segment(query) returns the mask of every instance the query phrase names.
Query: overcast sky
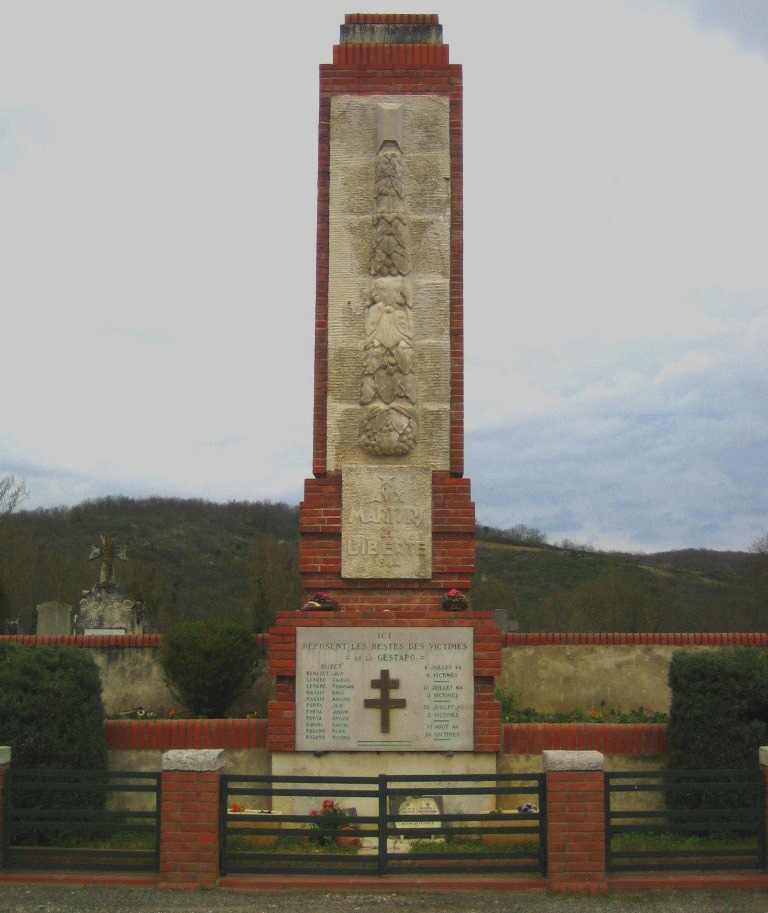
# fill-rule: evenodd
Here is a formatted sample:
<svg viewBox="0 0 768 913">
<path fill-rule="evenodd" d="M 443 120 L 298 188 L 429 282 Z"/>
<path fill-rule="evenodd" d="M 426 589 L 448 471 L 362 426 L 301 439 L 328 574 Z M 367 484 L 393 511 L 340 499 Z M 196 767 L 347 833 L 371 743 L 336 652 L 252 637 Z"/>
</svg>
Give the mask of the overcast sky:
<svg viewBox="0 0 768 913">
<path fill-rule="evenodd" d="M 744 548 L 768 529 L 768 4 L 763 0 L 481 0 L 416 4 L 399 2 L 266 4 L 252 0 L 0 1 L 0 312 L 2 316 L 0 470 L 25 480 L 32 494 L 27 507 L 68 505 L 110 494 L 299 502 L 311 460 L 318 65 L 329 62 L 345 12 L 438 12 L 453 62 L 464 65 L 465 282 L 467 462 L 479 522 L 505 528 L 523 522 L 548 534 L 607 549 Z"/>
</svg>

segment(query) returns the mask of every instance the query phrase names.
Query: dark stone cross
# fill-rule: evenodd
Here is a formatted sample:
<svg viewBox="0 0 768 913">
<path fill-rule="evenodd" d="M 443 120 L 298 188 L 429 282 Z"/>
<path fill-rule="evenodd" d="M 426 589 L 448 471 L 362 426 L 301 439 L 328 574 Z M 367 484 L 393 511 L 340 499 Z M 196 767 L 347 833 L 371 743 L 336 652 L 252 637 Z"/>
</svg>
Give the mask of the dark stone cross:
<svg viewBox="0 0 768 913">
<path fill-rule="evenodd" d="M 371 687 L 378 689 L 382 693 L 379 698 L 364 699 L 364 708 L 369 709 L 380 709 L 380 731 L 387 734 L 390 730 L 390 709 L 403 709 L 406 705 L 406 699 L 395 699 L 390 697 L 390 691 L 399 689 L 400 684 L 398 679 L 390 679 L 388 670 L 383 668 L 379 679 L 371 680 Z"/>
</svg>

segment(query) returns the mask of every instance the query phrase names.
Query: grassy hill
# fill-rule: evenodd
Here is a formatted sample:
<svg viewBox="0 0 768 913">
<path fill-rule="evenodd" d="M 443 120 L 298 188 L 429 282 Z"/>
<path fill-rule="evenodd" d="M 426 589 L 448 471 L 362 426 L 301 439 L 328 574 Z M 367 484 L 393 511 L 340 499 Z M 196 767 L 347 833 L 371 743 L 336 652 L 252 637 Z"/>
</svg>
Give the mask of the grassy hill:
<svg viewBox="0 0 768 913">
<path fill-rule="evenodd" d="M 258 502 L 216 503 L 168 498 L 132 499 L 120 497 L 86 502 L 71 509 L 23 511 L 7 516 L 0 526 L 0 618 L 20 618 L 25 631 L 35 631 L 36 604 L 55 599 L 77 606 L 81 594 L 98 580 L 99 564 L 87 559 L 100 534 L 112 534 L 128 551 L 129 562 L 116 562 L 115 575 L 125 591 L 145 603 L 149 620 L 158 631 L 183 618 L 222 617 L 241 621 L 256 630 L 266 630 L 278 609 L 297 608 L 301 597 L 297 566 L 298 509 L 287 505 Z M 523 630 L 645 631 L 720 630 L 766 630 L 768 602 L 768 559 L 745 553 L 687 550 L 646 555 L 598 552 L 578 547 L 558 548 L 547 544 L 542 534 L 522 536 L 522 541 L 511 541 L 506 532 L 479 526 L 476 542 L 476 573 L 471 596 L 475 609 L 498 611 L 500 620 Z"/>
<path fill-rule="evenodd" d="M 474 606 L 502 611 L 512 627 L 530 631 L 540 630 L 627 631 L 763 630 L 767 620 L 768 592 L 758 584 L 762 563 L 748 553 L 693 550 L 646 555 L 598 552 L 586 550 L 523 546 L 480 538 L 476 539 L 476 572 L 473 590 Z"/>
</svg>

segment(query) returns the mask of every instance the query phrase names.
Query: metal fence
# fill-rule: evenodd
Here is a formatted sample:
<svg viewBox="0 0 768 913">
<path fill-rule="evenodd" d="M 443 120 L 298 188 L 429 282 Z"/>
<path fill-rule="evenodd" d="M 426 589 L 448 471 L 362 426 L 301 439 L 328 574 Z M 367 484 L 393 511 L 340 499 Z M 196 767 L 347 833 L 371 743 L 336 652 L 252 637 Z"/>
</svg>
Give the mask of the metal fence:
<svg viewBox="0 0 768 913">
<path fill-rule="evenodd" d="M 138 772 L 20 769 L 12 768 L 6 773 L 2 854 L 3 866 L 13 869 L 26 868 L 149 871 L 159 871 L 160 825 L 160 773 Z"/>
<path fill-rule="evenodd" d="M 605 773 L 606 868 L 608 872 L 683 870 L 702 870 L 715 871 L 764 869 L 766 857 L 765 813 L 765 789 L 761 770 L 725 770 L 681 771 L 669 770 L 643 773 L 613 772 Z"/>
<path fill-rule="evenodd" d="M 544 775 L 497 775 L 418 775 L 363 777 L 293 777 L 225 775 L 221 780 L 221 874 L 258 873 L 302 874 L 317 873 L 382 875 L 402 873 L 502 872 L 508 874 L 546 873 L 545 784 Z M 521 814 L 516 808 L 528 806 Z"/>
</svg>

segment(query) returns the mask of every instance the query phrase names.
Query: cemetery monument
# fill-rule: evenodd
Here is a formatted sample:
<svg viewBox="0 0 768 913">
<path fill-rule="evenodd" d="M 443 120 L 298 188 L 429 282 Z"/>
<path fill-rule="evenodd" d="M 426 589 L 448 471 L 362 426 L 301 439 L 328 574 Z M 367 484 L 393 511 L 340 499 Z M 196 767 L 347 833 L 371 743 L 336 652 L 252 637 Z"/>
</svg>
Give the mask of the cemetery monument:
<svg viewBox="0 0 768 913">
<path fill-rule="evenodd" d="M 347 15 L 330 65 L 320 67 L 320 84 L 313 464 L 300 508 L 300 570 L 305 597 L 303 610 L 280 612 L 270 633 L 270 667 L 277 689 L 268 710 L 273 775 L 350 773 L 366 774 L 421 772 L 494 774 L 501 736 L 500 708 L 494 697 L 494 678 L 500 671 L 501 634 L 490 613 L 473 612 L 466 598 L 474 569 L 474 507 L 463 469 L 462 67 L 451 63 L 437 15 Z"/>
</svg>

